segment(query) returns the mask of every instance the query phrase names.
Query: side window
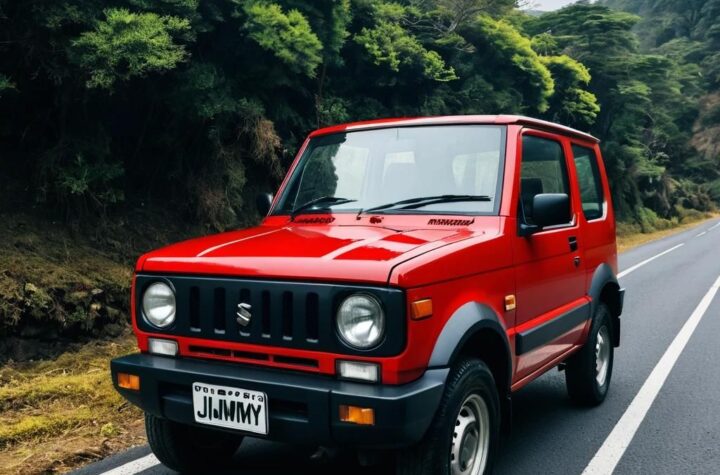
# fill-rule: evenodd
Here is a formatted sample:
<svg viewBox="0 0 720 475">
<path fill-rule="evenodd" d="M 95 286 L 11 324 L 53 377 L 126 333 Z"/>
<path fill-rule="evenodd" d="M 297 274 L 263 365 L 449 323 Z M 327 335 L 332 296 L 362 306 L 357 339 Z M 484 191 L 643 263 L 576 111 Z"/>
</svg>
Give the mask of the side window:
<svg viewBox="0 0 720 475">
<path fill-rule="evenodd" d="M 573 144 L 572 149 L 578 179 L 583 211 L 586 219 L 590 220 L 602 217 L 603 213 L 603 192 L 596 155 L 593 149 Z"/>
<path fill-rule="evenodd" d="M 568 183 L 567 165 L 561 144 L 557 141 L 524 134 L 522 141 L 521 181 L 520 188 L 521 193 L 520 214 L 528 224 L 533 224 L 533 199 L 535 195 L 545 193 L 564 193 L 570 195 Z"/>
</svg>

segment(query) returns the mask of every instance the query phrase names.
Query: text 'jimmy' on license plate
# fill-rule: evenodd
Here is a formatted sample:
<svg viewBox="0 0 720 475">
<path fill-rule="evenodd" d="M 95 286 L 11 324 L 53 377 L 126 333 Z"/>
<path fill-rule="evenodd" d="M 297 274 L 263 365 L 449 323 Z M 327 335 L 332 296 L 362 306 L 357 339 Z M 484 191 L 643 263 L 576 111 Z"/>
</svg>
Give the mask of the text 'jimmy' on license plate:
<svg viewBox="0 0 720 475">
<path fill-rule="evenodd" d="M 193 408 L 195 421 L 199 423 L 261 434 L 268 434 L 267 396 L 261 392 L 229 387 L 197 383 L 193 383 L 192 387 L 193 397 Z"/>
</svg>

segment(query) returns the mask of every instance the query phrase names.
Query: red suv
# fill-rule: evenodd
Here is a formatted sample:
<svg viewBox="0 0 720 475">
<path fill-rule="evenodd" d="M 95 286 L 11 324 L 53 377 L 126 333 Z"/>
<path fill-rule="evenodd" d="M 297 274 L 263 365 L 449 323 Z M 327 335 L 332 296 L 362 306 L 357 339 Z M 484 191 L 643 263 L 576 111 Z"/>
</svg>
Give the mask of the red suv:
<svg viewBox="0 0 720 475">
<path fill-rule="evenodd" d="M 209 472 L 230 460 L 245 435 L 306 445 L 354 448 L 367 460 L 378 451 L 396 450 L 399 474 L 479 474 L 491 471 L 501 428 L 509 425 L 512 393 L 553 367 L 564 367 L 570 398 L 585 404 L 600 404 L 607 394 L 613 365 L 613 350 L 619 343 L 623 290 L 618 286 L 614 215 L 597 138 L 564 126 L 519 116 L 461 116 L 361 122 L 317 130 L 308 137 L 275 198 L 262 195 L 257 202 L 265 217 L 260 226 L 191 240 L 150 252 L 137 261 L 132 297 L 132 321 L 141 352 L 112 361 L 113 382 L 122 395 L 145 411 L 148 440 L 157 458 L 173 470 Z"/>
</svg>

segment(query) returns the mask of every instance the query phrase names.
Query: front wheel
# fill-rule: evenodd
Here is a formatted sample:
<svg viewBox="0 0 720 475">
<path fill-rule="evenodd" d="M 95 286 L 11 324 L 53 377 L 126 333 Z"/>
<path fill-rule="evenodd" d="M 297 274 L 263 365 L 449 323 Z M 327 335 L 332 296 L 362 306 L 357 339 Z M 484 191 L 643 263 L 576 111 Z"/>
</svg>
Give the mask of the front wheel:
<svg viewBox="0 0 720 475">
<path fill-rule="evenodd" d="M 599 303 L 597 307 L 588 338 L 583 348 L 573 355 L 567 361 L 565 374 L 568 393 L 572 400 L 583 405 L 594 406 L 603 402 L 607 394 L 612 374 L 614 355 L 612 336 L 611 317 L 609 309 L 604 303 Z"/>
<path fill-rule="evenodd" d="M 500 418 L 498 394 L 493 376 L 486 364 L 482 360 L 468 358 L 461 361 L 452 371 L 444 394 L 434 419 L 423 440 L 417 445 L 399 453 L 397 463 L 397 473 L 401 475 L 479 475 L 491 473 L 499 438 Z"/>
<path fill-rule="evenodd" d="M 212 473 L 230 465 L 233 456 L 242 442 L 242 436 L 176 423 L 166 419 L 162 419 L 146 413 L 145 420 L 148 442 L 153 452 L 160 462 L 169 468 L 181 473 Z"/>
</svg>

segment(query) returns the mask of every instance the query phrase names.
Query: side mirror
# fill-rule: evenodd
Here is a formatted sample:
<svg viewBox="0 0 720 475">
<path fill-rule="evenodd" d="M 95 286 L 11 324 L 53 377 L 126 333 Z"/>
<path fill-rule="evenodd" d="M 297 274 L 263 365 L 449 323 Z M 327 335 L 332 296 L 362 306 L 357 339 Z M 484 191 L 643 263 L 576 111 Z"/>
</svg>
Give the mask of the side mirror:
<svg viewBox="0 0 720 475">
<path fill-rule="evenodd" d="M 542 228 L 550 226 L 565 224 L 570 221 L 570 208 L 569 195 L 562 193 L 547 193 L 535 195 L 533 201 L 533 219 L 536 224 Z"/>
<path fill-rule="evenodd" d="M 273 199 L 273 195 L 269 193 L 259 193 L 256 198 L 256 206 L 259 213 L 261 217 L 265 217 L 269 212 L 272 205 Z"/>
<path fill-rule="evenodd" d="M 544 193 L 533 196 L 533 203 L 532 216 L 533 224 L 521 223 L 519 230 L 520 236 L 528 236 L 546 227 L 565 224 L 569 222 L 571 218 L 570 213 L 570 206 L 569 195 L 562 193 Z"/>
</svg>

